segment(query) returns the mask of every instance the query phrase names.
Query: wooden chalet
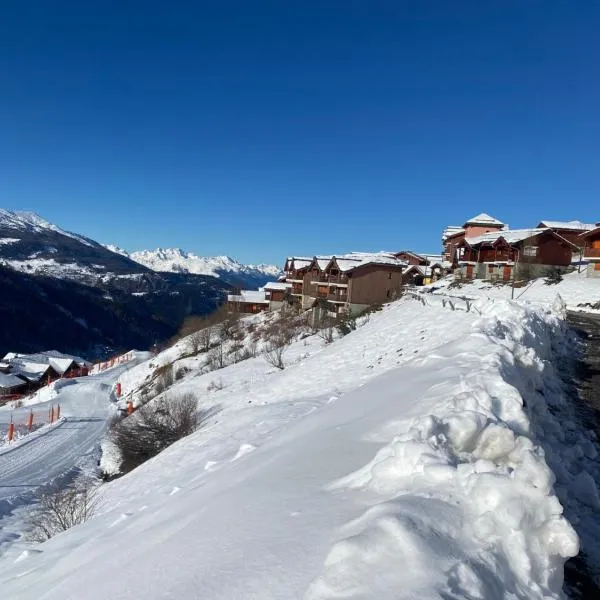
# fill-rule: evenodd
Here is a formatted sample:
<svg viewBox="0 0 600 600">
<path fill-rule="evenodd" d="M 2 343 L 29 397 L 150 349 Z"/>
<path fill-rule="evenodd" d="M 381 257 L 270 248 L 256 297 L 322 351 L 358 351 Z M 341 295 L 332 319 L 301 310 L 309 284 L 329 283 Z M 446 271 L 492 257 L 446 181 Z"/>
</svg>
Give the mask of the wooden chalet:
<svg viewBox="0 0 600 600">
<path fill-rule="evenodd" d="M 477 237 L 491 232 L 498 232 L 506 228 L 506 225 L 497 219 L 485 213 L 481 213 L 466 221 L 461 227 L 453 226 L 447 227 L 442 236 L 442 242 L 444 249 L 443 260 L 449 262 L 455 267 L 458 259 L 457 252 L 457 248 L 462 244 L 464 240 Z"/>
<path fill-rule="evenodd" d="M 565 270 L 571 265 L 573 252 L 577 250 L 576 246 L 549 228 L 537 229 L 507 230 L 495 233 L 489 233 L 473 238 L 463 239 L 457 248 L 457 258 L 458 267 L 456 274 L 458 278 L 472 279 L 476 278 L 509 281 L 521 277 L 541 277 L 556 269 Z"/>
<path fill-rule="evenodd" d="M 232 313 L 247 314 L 257 314 L 265 311 L 269 309 L 269 301 L 266 297 L 264 289 L 258 290 L 242 290 L 237 294 L 228 295 L 227 300 L 228 312 Z"/>
<path fill-rule="evenodd" d="M 581 222 L 577 220 L 576 220 L 566 222 L 560 221 L 541 221 L 537 226 L 537 228 L 550 228 L 567 240 L 577 246 L 583 248 L 583 241 L 582 234 L 595 229 L 596 225 Z"/>
<path fill-rule="evenodd" d="M 583 255 L 583 259 L 588 262 L 587 271 L 588 277 L 600 277 L 600 222 L 598 222 L 593 229 L 580 235 L 584 245 Z"/>
</svg>

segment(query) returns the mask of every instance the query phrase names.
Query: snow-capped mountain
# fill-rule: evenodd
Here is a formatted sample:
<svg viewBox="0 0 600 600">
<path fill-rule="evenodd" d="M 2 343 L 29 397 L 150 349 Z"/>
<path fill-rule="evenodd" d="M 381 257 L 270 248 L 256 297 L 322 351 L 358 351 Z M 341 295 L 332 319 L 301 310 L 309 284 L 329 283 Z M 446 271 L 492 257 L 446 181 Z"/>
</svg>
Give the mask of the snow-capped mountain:
<svg viewBox="0 0 600 600">
<path fill-rule="evenodd" d="M 257 265 L 245 265 L 234 259 L 227 256 L 205 257 L 199 256 L 191 252 L 187 252 L 179 248 L 159 248 L 155 250 L 143 250 L 130 253 L 116 246 L 108 245 L 108 249 L 127 257 L 155 271 L 162 272 L 172 272 L 208 275 L 221 278 L 226 281 L 233 284 L 242 284 L 248 287 L 259 287 L 269 280 L 276 279 L 281 273 L 281 269 L 274 265 L 261 264 Z"/>
<path fill-rule="evenodd" d="M 182 272 L 157 272 L 84 236 L 66 231 L 33 213 L 0 210 L 0 312 L 5 318 L 0 329 L 0 355 L 7 351 L 36 352 L 52 346 L 67 352 L 89 356 L 132 347 L 144 348 L 174 335 L 185 317 L 190 314 L 201 315 L 213 311 L 233 288 L 225 278 Z"/>
</svg>

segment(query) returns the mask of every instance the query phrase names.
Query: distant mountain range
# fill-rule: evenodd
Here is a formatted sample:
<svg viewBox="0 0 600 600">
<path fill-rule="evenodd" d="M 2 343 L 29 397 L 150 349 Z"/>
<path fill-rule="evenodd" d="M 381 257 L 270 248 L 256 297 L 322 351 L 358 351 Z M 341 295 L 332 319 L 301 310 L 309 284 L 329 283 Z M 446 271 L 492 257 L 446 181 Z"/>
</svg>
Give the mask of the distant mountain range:
<svg viewBox="0 0 600 600">
<path fill-rule="evenodd" d="M 270 280 L 277 279 L 282 273 L 281 268 L 274 265 L 245 265 L 234 259 L 227 256 L 201 257 L 191 252 L 187 252 L 179 248 L 173 248 L 137 251 L 129 253 L 116 246 L 108 245 L 107 248 L 112 251 L 128 258 L 157 272 L 170 272 L 209 275 L 220 278 L 237 287 L 257 288 L 263 285 Z"/>
<path fill-rule="evenodd" d="M 123 251 L 114 251 L 87 237 L 66 231 L 33 213 L 0 210 L 0 357 L 7 351 L 34 352 L 51 348 L 93 358 L 132 348 L 146 348 L 173 335 L 187 314 L 208 314 L 224 300 L 226 294 L 237 287 L 255 287 L 278 275 L 277 267 L 245 266 L 230 258 L 206 259 L 177 250 L 135 253 L 130 257 Z"/>
</svg>

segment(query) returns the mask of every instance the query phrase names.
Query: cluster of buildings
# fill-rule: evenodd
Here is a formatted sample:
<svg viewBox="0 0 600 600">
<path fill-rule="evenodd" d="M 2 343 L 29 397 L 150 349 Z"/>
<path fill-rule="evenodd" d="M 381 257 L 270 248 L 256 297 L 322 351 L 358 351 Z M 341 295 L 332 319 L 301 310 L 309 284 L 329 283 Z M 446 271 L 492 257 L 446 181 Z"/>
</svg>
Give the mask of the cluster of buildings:
<svg viewBox="0 0 600 600">
<path fill-rule="evenodd" d="M 258 290 L 243 290 L 228 297 L 228 307 L 230 312 L 251 314 L 268 310 L 277 310 L 285 303 L 303 310 L 318 308 L 335 317 L 341 314 L 356 314 L 371 306 L 397 298 L 406 282 L 424 284 L 442 276 L 449 265 L 443 261 L 441 255 L 421 255 L 408 251 L 395 252 L 355 253 L 336 255 L 305 257 L 288 257 L 283 268 L 284 274 L 278 282 L 270 282 Z"/>
<path fill-rule="evenodd" d="M 88 375 L 91 364 L 80 357 L 72 356 L 55 351 L 50 351 L 33 354 L 8 353 L 0 361 L 0 402 L 19 397 L 25 394 L 31 393 L 46 385 L 60 378 L 70 378 Z"/>
<path fill-rule="evenodd" d="M 510 282 L 525 275 L 529 277 L 543 277 L 556 270 L 565 271 L 575 262 L 586 263 L 587 274 L 591 277 L 600 277 L 600 223 L 589 224 L 578 221 L 541 221 L 534 227 L 527 229 L 511 229 L 503 222 L 483 212 L 465 222 L 462 226 L 450 226 L 443 232 L 444 260 L 448 261 L 458 278 L 472 279 L 477 278 Z"/>
<path fill-rule="evenodd" d="M 503 222 L 482 212 L 459 226 L 448 226 L 442 235 L 443 255 L 421 254 L 407 250 L 397 252 L 353 253 L 340 255 L 288 257 L 283 268 L 284 275 L 276 282 L 270 282 L 258 290 L 244 290 L 228 296 L 228 308 L 230 312 L 252 314 L 281 308 L 286 303 L 304 310 L 322 308 L 333 317 L 342 314 L 356 314 L 370 306 L 391 300 L 400 294 L 403 286 L 428 284 L 451 272 L 459 279 L 481 279 L 510 282 L 525 278 L 545 277 L 557 271 L 567 271 L 575 263 L 583 265 L 589 277 L 600 277 L 600 223 L 590 224 L 577 221 L 541 221 L 534 227 L 526 229 L 511 229 Z"/>
</svg>

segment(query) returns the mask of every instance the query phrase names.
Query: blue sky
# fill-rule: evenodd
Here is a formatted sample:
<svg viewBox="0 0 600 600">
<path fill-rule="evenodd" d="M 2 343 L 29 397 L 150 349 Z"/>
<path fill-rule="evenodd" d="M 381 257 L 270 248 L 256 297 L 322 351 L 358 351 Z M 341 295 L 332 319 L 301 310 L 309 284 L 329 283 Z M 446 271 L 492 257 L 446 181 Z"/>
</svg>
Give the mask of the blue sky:
<svg viewBox="0 0 600 600">
<path fill-rule="evenodd" d="M 33 210 L 65 228 L 130 249 L 177 246 L 205 255 L 228 254 L 247 262 L 279 261 L 286 255 L 386 249 L 439 250 L 441 228 L 485 211 L 515 226 L 532 226 L 542 219 L 600 220 L 600 78 L 600 3 L 593 1 L 353 1 L 93 2 L 5 2 L 0 9 L 0 207 Z"/>
</svg>

